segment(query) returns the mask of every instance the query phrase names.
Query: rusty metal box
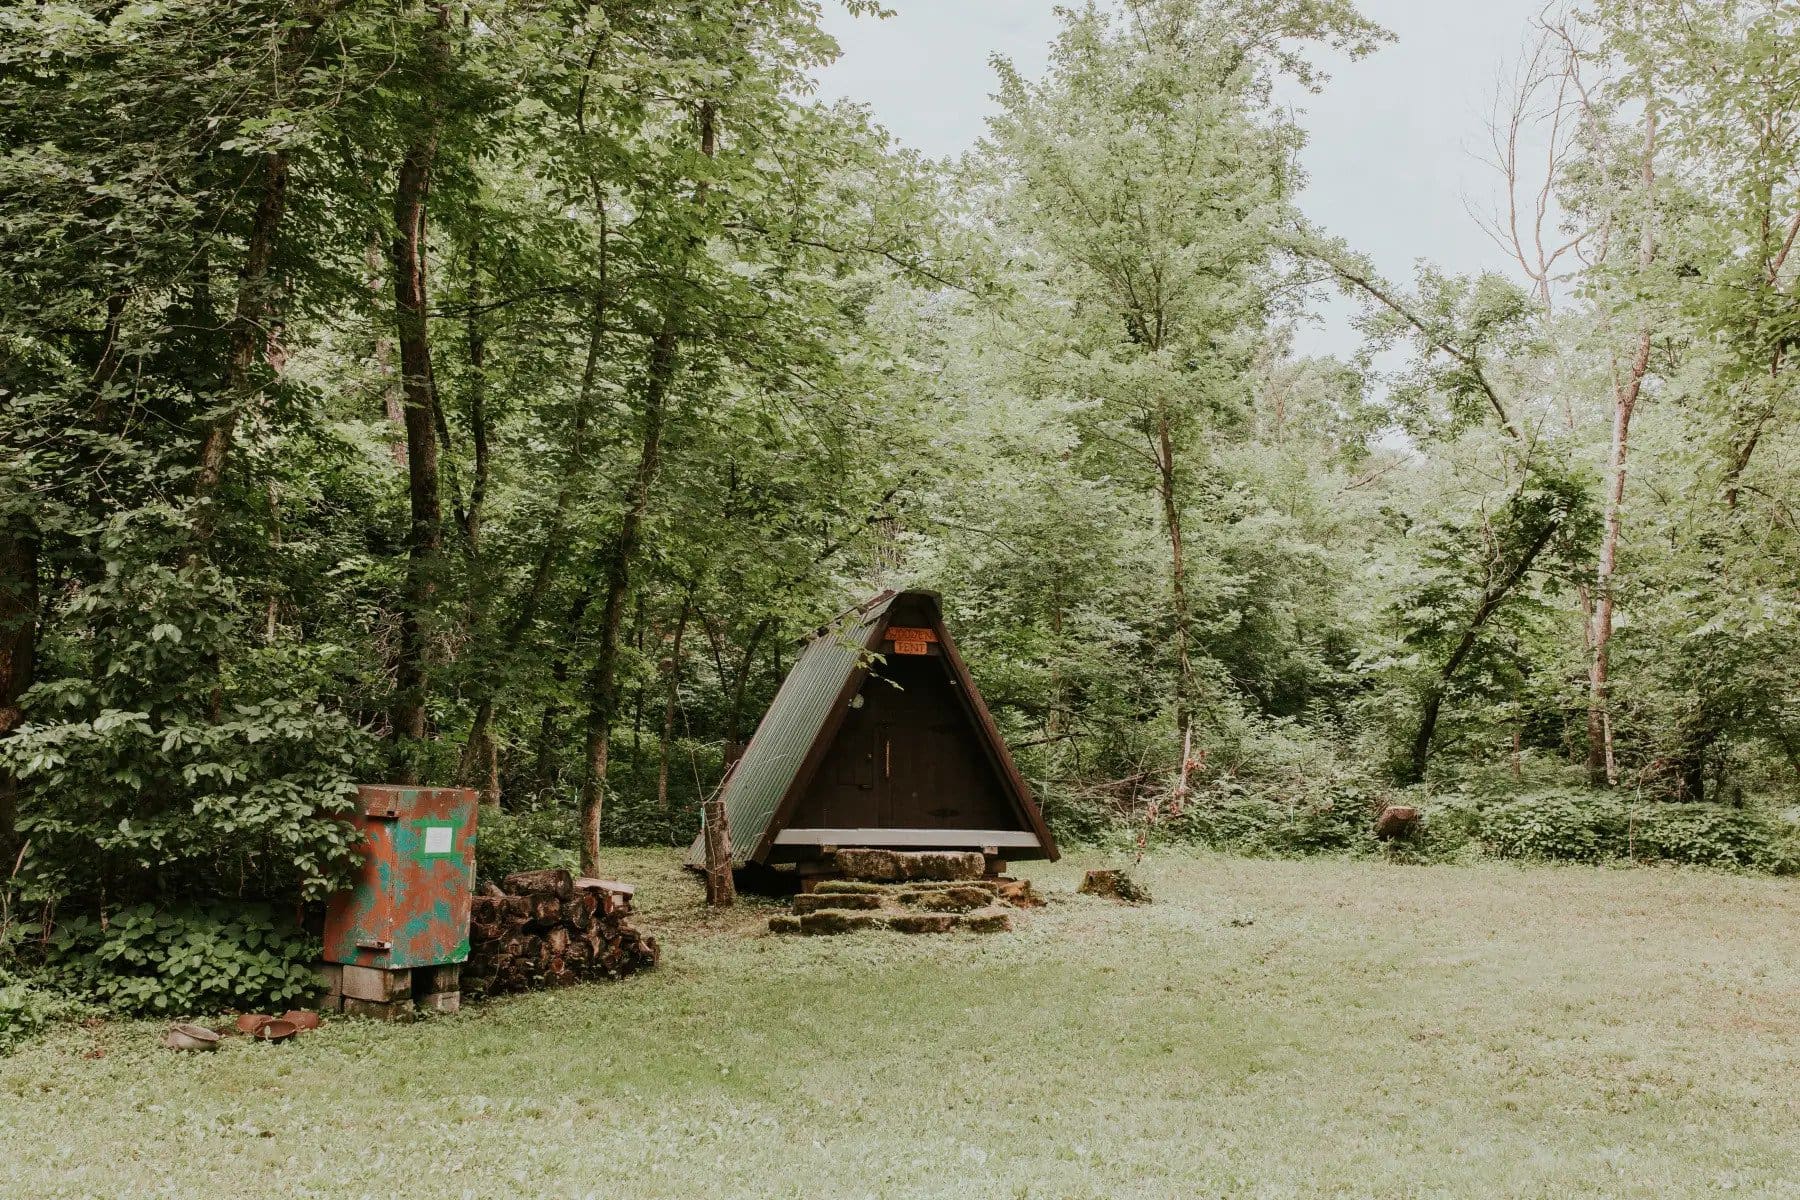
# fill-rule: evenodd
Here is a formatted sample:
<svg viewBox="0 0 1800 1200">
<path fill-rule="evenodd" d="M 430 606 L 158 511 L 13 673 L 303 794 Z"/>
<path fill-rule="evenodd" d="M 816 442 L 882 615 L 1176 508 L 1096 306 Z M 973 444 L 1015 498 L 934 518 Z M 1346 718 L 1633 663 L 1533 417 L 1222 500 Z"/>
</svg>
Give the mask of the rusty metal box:
<svg viewBox="0 0 1800 1200">
<path fill-rule="evenodd" d="M 364 857 L 352 886 L 329 900 L 324 935 L 324 959 L 329 962 L 395 969 L 463 962 L 468 957 L 470 906 L 476 867 L 477 795 L 473 790 L 366 784 L 358 789 L 357 807 L 350 817 L 363 834 L 361 847 Z"/>
</svg>

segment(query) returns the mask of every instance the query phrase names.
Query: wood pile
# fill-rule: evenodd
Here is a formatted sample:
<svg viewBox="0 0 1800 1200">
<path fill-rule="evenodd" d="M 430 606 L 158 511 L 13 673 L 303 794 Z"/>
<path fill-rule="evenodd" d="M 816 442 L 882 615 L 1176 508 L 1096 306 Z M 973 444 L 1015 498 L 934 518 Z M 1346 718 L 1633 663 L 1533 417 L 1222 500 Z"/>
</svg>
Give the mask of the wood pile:
<svg viewBox="0 0 1800 1200">
<path fill-rule="evenodd" d="M 515 873 L 497 884 L 486 884 L 472 900 L 469 955 L 461 976 L 465 993 L 496 994 L 559 986 L 599 978 L 614 978 L 656 965 L 660 952 L 655 938 L 640 933 L 630 921 L 632 885 L 590 878 L 575 878 L 566 870 L 555 869 Z"/>
</svg>

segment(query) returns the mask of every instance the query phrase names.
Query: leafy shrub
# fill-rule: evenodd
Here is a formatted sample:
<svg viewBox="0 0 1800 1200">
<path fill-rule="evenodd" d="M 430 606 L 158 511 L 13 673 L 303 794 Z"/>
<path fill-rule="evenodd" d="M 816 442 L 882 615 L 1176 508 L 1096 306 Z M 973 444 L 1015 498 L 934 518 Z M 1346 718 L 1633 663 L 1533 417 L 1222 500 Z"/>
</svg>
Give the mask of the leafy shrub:
<svg viewBox="0 0 1800 1200">
<path fill-rule="evenodd" d="M 1038 798 L 1045 821 L 1060 845 L 1069 847 L 1102 845 L 1119 839 L 1125 833 L 1126 816 L 1100 796 L 1062 786 L 1046 787 Z"/>
<path fill-rule="evenodd" d="M 146 509 L 109 525 L 100 539 L 106 559 L 103 575 L 68 602 L 84 633 L 47 643 L 44 679 L 25 696 L 27 722 L 0 743 L 0 760 L 22 783 L 19 826 L 34 848 L 28 883 L 39 898 L 68 900 L 103 894 L 120 901 L 206 899 L 223 895 L 318 898 L 340 886 L 354 861 L 354 831 L 337 816 L 350 808 L 355 767 L 366 749 L 365 737 L 349 719 L 304 696 L 323 694 L 330 685 L 324 668 L 293 648 L 270 647 L 248 634 L 232 587 L 217 571 L 184 557 L 186 527 L 180 515 Z"/>
<path fill-rule="evenodd" d="M 1250 853 L 1258 852 L 1265 848 L 1264 835 L 1281 819 L 1276 807 L 1268 798 L 1251 794 L 1237 779 L 1225 778 L 1194 794 L 1178 813 L 1169 817 L 1160 831 L 1164 837 L 1179 842 Z"/>
<path fill-rule="evenodd" d="M 1302 801 L 1284 810 L 1281 819 L 1264 831 L 1263 840 L 1269 851 L 1284 854 L 1340 853 L 1356 849 L 1366 849 L 1371 845 L 1372 823 L 1380 804 L 1372 792 L 1347 784 L 1340 784 L 1326 789 L 1318 797 Z"/>
<path fill-rule="evenodd" d="M 1523 859 L 1591 862 L 1625 856 L 1626 815 L 1624 806 L 1611 796 L 1551 791 L 1495 804 L 1481 813 L 1478 837 L 1487 849 L 1498 856 Z"/>
<path fill-rule="evenodd" d="M 229 1009 L 284 1008 L 316 991 L 319 943 L 265 905 L 213 906 L 163 909 L 145 903 L 112 915 L 103 929 L 96 919 L 83 916 L 59 922 L 51 938 L 48 970 L 61 984 L 112 1010 L 137 1014 L 193 1014 Z"/>
<path fill-rule="evenodd" d="M 39 981 L 13 974 L 0 967 L 0 1056 L 5 1055 L 55 1021 L 68 1019 L 85 1011 L 85 1006 Z"/>
<path fill-rule="evenodd" d="M 1442 862 L 1457 860 L 1467 855 L 1479 855 L 1484 848 L 1480 840 L 1481 812 L 1478 806 L 1457 795 L 1434 798 L 1424 794 L 1422 787 L 1417 794 L 1410 794 L 1410 790 L 1399 791 L 1390 796 L 1390 803 L 1413 806 L 1421 811 L 1422 821 L 1414 838 L 1409 843 L 1388 843 L 1388 855 L 1405 861 Z"/>
<path fill-rule="evenodd" d="M 603 844 L 621 846 L 651 846 L 688 845 L 698 833 L 701 798 L 696 790 L 696 779 L 717 780 L 725 769 L 719 745 L 677 738 L 671 746 L 668 805 L 660 803 L 656 794 L 657 742 L 650 738 L 637 750 L 625 745 L 615 757 L 611 778 L 618 790 L 610 795 L 603 813 Z"/>
<path fill-rule="evenodd" d="M 1183 808 L 1163 823 L 1160 836 L 1173 841 L 1250 854 L 1299 855 L 1348 852 L 1372 849 L 1371 822 L 1380 802 L 1374 792 L 1354 784 L 1339 782 L 1316 788 L 1299 788 L 1296 795 L 1281 797 L 1270 787 L 1258 792 L 1236 777 L 1222 777 L 1195 792 Z"/>
<path fill-rule="evenodd" d="M 1627 852 L 1639 860 L 1661 860 L 1721 868 L 1746 869 L 1786 874 L 1800 870 L 1800 841 L 1794 829 L 1763 810 L 1699 804 L 1663 803 L 1634 807 L 1627 823 Z"/>
<path fill-rule="evenodd" d="M 1629 860 L 1784 873 L 1800 872 L 1800 826 L 1758 806 L 1633 801 L 1583 787 L 1541 786 L 1527 794 L 1504 791 L 1505 775 L 1463 780 L 1458 791 L 1432 796 L 1423 787 L 1390 794 L 1343 779 L 1320 785 L 1298 780 L 1286 796 L 1271 782 L 1224 774 L 1197 787 L 1181 810 L 1165 817 L 1150 833 L 1159 842 L 1204 846 L 1241 854 L 1293 856 L 1326 853 L 1374 853 L 1381 845 L 1373 836 L 1373 820 L 1387 802 L 1419 807 L 1424 818 L 1419 836 L 1388 851 L 1407 861 L 1443 861 L 1479 851 L 1499 858 L 1592 863 Z M 1057 791 L 1046 805 L 1058 836 L 1074 844 L 1109 845 L 1136 837 L 1129 815 L 1080 793 Z M 1555 778 L 1548 768 L 1539 777 Z"/>
<path fill-rule="evenodd" d="M 476 864 L 480 879 L 496 881 L 512 873 L 558 867 L 573 868 L 578 857 L 576 817 L 566 810 L 549 809 L 521 812 L 499 812 L 483 808 L 478 821 Z"/>
<path fill-rule="evenodd" d="M 1643 862 L 1666 862 L 1718 868 L 1790 873 L 1800 869 L 1800 838 L 1794 829 L 1763 808 L 1659 801 L 1637 804 L 1608 793 L 1570 790 L 1554 790 L 1460 810 L 1473 813 L 1475 835 L 1489 852 L 1501 857 L 1589 862 L 1628 859 Z"/>
</svg>

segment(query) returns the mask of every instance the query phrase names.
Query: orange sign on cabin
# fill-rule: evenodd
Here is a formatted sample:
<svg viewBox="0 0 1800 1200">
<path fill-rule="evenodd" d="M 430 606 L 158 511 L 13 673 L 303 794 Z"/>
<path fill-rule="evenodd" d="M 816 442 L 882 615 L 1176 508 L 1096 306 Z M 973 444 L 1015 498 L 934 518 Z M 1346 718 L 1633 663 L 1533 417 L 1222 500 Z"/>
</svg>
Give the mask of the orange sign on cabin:
<svg viewBox="0 0 1800 1200">
<path fill-rule="evenodd" d="M 887 640 L 894 642 L 894 653 L 902 655 L 925 655 L 929 653 L 928 644 L 938 641 L 935 631 L 931 628 L 915 627 L 890 626 L 885 635 Z"/>
</svg>

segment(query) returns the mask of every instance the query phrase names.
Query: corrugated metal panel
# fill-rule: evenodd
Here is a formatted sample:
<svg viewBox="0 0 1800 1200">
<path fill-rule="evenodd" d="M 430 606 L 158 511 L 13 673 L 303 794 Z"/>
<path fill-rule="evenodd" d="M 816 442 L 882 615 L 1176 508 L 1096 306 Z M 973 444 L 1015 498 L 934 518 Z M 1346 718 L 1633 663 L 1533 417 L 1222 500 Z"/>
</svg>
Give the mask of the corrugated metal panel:
<svg viewBox="0 0 1800 1200">
<path fill-rule="evenodd" d="M 740 867 L 760 843 L 782 799 L 821 730 L 833 704 L 853 673 L 876 625 L 880 623 L 894 597 L 889 594 L 813 640 L 802 651 L 725 784 L 724 795 L 735 865 Z M 690 847 L 689 864 L 700 867 L 704 861 L 703 836 Z"/>
</svg>

